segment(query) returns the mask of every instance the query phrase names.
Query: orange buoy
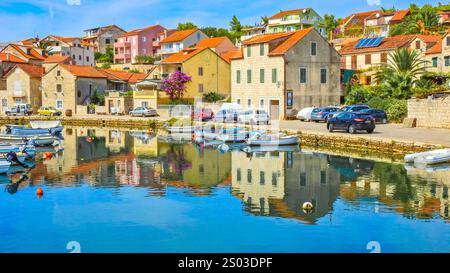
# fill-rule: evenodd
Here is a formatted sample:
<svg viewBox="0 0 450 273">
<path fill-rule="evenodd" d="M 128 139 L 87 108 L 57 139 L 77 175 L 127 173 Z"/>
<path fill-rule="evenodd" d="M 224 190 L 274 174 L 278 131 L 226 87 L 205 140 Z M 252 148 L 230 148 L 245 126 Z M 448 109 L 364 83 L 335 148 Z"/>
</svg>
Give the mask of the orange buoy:
<svg viewBox="0 0 450 273">
<path fill-rule="evenodd" d="M 50 152 L 46 152 L 44 153 L 44 157 L 47 161 L 48 160 L 52 159 L 53 155 L 54 154 Z"/>
<path fill-rule="evenodd" d="M 44 192 L 42 188 L 38 188 L 36 192 L 36 195 L 40 198 L 38 199 L 42 198 L 42 197 L 44 194 Z"/>
</svg>

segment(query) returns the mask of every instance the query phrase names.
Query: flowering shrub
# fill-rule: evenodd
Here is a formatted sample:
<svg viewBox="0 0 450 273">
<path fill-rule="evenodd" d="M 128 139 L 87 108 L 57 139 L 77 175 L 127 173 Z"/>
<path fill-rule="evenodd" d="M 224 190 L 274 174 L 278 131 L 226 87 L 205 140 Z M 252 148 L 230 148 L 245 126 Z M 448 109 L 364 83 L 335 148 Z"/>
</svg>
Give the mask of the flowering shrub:
<svg viewBox="0 0 450 273">
<path fill-rule="evenodd" d="M 169 96 L 171 100 L 177 100 L 181 99 L 186 91 L 186 84 L 191 81 L 191 76 L 189 76 L 185 74 L 180 71 L 175 71 L 177 72 L 170 74 L 169 78 L 165 79 L 162 86 L 162 90 Z"/>
</svg>

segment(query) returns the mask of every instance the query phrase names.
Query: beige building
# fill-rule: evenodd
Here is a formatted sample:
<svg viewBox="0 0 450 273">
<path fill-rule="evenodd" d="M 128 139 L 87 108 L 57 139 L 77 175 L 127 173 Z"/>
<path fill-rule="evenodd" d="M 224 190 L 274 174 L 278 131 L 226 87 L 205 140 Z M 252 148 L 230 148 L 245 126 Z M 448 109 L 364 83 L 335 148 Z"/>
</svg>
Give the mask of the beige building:
<svg viewBox="0 0 450 273">
<path fill-rule="evenodd" d="M 450 72 L 450 36 L 448 30 L 438 41 L 435 45 L 429 48 L 425 53 L 425 59 L 428 63 L 428 70 L 432 72 L 437 72 L 446 73 Z"/>
<path fill-rule="evenodd" d="M 126 31 L 115 25 L 111 25 L 107 26 L 89 29 L 84 31 L 86 35 L 83 39 L 87 42 L 95 46 L 96 52 L 105 53 L 108 47 L 113 48 L 115 42 L 117 42 L 118 37 L 126 33 Z"/>
<path fill-rule="evenodd" d="M 52 106 L 62 111 L 71 110 L 75 115 L 77 112 L 77 106 L 85 106 L 89 104 L 94 91 L 102 93 L 107 89 L 107 78 L 104 74 L 89 66 L 78 66 L 62 64 L 58 64 L 45 74 L 42 79 L 42 105 L 47 106 Z"/>
<path fill-rule="evenodd" d="M 7 100 L 6 106 L 10 109 L 13 105 L 24 103 L 31 104 L 35 114 L 42 104 L 41 87 L 41 79 L 44 74 L 44 68 L 41 66 L 26 64 L 18 64 L 8 72 L 4 77 L 6 78 L 7 86 L 6 98 L 2 97 L 2 106 L 5 106 L 3 100 Z"/>
<path fill-rule="evenodd" d="M 94 58 L 95 46 L 89 43 L 82 39 L 74 37 L 62 37 L 54 35 L 50 35 L 46 37 L 41 41 L 48 43 L 51 50 L 48 55 L 70 56 L 76 65 L 84 65 L 88 66 L 95 67 L 95 60 Z"/>
<path fill-rule="evenodd" d="M 441 41 L 441 37 L 428 35 L 399 35 L 382 39 L 380 38 L 379 42 L 372 45 L 370 45 L 369 39 L 360 39 L 344 45 L 339 52 L 342 57 L 341 61 L 342 69 L 355 71 L 359 76 L 359 80 L 361 84 L 371 84 L 373 81 L 373 75 L 375 74 L 375 70 L 382 64 L 388 63 L 391 55 L 396 50 L 402 48 L 408 48 L 412 50 L 417 50 L 424 58 L 426 52 L 433 48 L 438 43 Z M 364 41 L 369 42 L 369 45 L 364 45 Z"/>
<path fill-rule="evenodd" d="M 231 71 L 232 101 L 242 105 L 243 109 L 263 109 L 268 112 L 272 120 L 284 119 L 286 115 L 309 106 L 326 106 L 340 103 L 342 94 L 340 82 L 340 56 L 324 37 L 312 28 L 292 32 L 268 34 L 256 36 L 244 42 L 240 52 L 231 57 Z"/>
</svg>

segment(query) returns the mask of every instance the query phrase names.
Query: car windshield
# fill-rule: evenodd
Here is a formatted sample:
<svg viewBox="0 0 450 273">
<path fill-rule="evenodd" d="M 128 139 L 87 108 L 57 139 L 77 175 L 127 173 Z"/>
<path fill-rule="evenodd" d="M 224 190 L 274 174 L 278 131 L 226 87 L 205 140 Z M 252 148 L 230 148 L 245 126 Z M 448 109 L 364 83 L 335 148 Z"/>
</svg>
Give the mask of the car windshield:
<svg viewBox="0 0 450 273">
<path fill-rule="evenodd" d="M 312 112 L 315 113 L 323 111 L 322 110 L 322 108 L 315 108 Z"/>
<path fill-rule="evenodd" d="M 366 109 L 368 108 L 364 109 L 361 109 L 360 112 L 363 113 L 368 113 L 372 110 L 370 109 Z"/>
</svg>

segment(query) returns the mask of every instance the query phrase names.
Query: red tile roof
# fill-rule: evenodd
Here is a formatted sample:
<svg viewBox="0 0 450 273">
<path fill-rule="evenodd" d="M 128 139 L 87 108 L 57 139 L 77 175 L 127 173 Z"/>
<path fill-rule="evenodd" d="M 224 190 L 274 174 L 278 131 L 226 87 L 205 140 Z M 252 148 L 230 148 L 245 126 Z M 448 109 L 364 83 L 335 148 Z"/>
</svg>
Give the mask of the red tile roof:
<svg viewBox="0 0 450 273">
<path fill-rule="evenodd" d="M 207 48 L 189 48 L 180 51 L 177 53 L 176 53 L 161 61 L 162 64 L 177 63 L 182 63 L 193 57 Z"/>
<path fill-rule="evenodd" d="M 340 23 L 340 25 L 344 25 L 350 21 L 355 19 L 359 19 L 360 23 L 361 22 L 368 17 L 373 14 L 380 12 L 380 10 L 374 10 L 370 11 L 362 12 L 352 14 L 343 19 Z"/>
<path fill-rule="evenodd" d="M 183 40 L 195 33 L 195 32 L 199 30 L 196 28 L 188 30 L 177 31 L 173 33 L 169 36 L 161 41 L 161 43 L 165 43 L 178 42 Z"/>
<path fill-rule="evenodd" d="M 276 19 L 280 19 L 288 15 L 294 15 L 298 14 L 303 13 L 304 10 L 310 10 L 310 8 L 305 8 L 301 9 L 297 9 L 291 10 L 281 11 L 274 15 L 269 18 L 269 20 Z"/>
<path fill-rule="evenodd" d="M 235 59 L 242 58 L 242 53 L 241 49 L 236 49 L 238 50 L 232 50 L 222 53 L 221 56 L 226 62 L 230 63 L 232 58 L 237 58 Z"/>
<path fill-rule="evenodd" d="M 104 74 L 100 72 L 96 69 L 92 67 L 88 66 L 78 66 L 74 65 L 60 64 L 60 66 L 68 71 L 75 76 L 79 77 L 92 78 L 107 78 Z"/>
<path fill-rule="evenodd" d="M 254 44 L 265 43 L 273 41 L 279 39 L 284 38 L 288 36 L 292 35 L 293 32 L 282 32 L 278 33 L 265 34 L 254 36 L 244 41 L 243 42 L 244 45 L 250 45 Z"/>
<path fill-rule="evenodd" d="M 28 64 L 17 64 L 16 66 L 21 69 L 31 77 L 37 78 L 41 78 L 45 73 L 45 69 L 41 66 L 34 65 Z"/>
<path fill-rule="evenodd" d="M 160 25 L 153 25 L 145 28 L 137 29 L 135 29 L 130 31 L 124 34 L 118 37 L 124 37 L 137 35 L 142 32 L 145 31 L 153 29 L 157 27 L 163 27 Z"/>
<path fill-rule="evenodd" d="M 425 54 L 428 55 L 436 54 L 440 54 L 442 51 L 442 40 L 440 39 L 436 44 L 428 49 Z"/>
<path fill-rule="evenodd" d="M 0 53 L 0 61 L 6 62 L 21 63 L 27 63 L 27 61 L 20 58 L 12 54 L 8 53 Z"/>
<path fill-rule="evenodd" d="M 105 75 L 109 80 L 119 80 L 124 81 L 130 83 L 135 83 L 145 78 L 147 74 L 143 73 L 132 73 L 125 71 L 121 71 L 109 69 L 99 69 L 98 71 Z"/>
<path fill-rule="evenodd" d="M 216 48 L 218 46 L 227 39 L 229 39 L 225 36 L 221 37 L 207 38 L 200 41 L 197 45 L 197 47 L 201 48 L 202 47 Z"/>
<path fill-rule="evenodd" d="M 390 22 L 391 23 L 398 23 L 402 21 L 410 12 L 408 9 L 406 10 L 398 10 L 391 19 Z"/>
<path fill-rule="evenodd" d="M 67 61 L 72 57 L 68 56 L 54 55 L 51 55 L 45 59 L 44 63 L 63 63 Z"/>
<path fill-rule="evenodd" d="M 38 52 L 33 47 L 29 46 L 23 46 L 12 44 L 9 45 L 12 47 L 19 53 L 24 57 L 28 59 L 37 60 L 44 60 L 45 58 Z M 26 50 L 29 50 L 29 54 L 21 49 L 24 47 L 28 49 Z"/>
<path fill-rule="evenodd" d="M 283 42 L 269 53 L 268 55 L 270 56 L 283 55 L 291 48 L 307 35 L 313 30 L 313 28 L 310 28 L 306 29 L 300 30 L 293 32 L 293 33 L 287 40 Z"/>
</svg>

